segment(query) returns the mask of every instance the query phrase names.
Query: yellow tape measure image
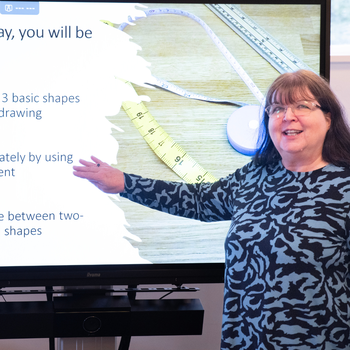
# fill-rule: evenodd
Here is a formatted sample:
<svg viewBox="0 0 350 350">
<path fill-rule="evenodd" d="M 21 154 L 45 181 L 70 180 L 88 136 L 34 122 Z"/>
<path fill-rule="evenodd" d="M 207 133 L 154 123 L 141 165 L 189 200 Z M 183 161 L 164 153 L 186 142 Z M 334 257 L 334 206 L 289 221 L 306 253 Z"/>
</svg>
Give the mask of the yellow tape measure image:
<svg viewBox="0 0 350 350">
<path fill-rule="evenodd" d="M 180 177 L 180 178 L 189 183 L 211 182 L 215 182 L 217 179 L 196 162 L 179 144 L 175 142 L 157 122 L 146 107 L 143 102 L 137 103 L 128 101 L 121 104 L 131 120 L 146 142 L 160 159 Z M 126 83 L 131 86 L 129 82 Z"/>
</svg>

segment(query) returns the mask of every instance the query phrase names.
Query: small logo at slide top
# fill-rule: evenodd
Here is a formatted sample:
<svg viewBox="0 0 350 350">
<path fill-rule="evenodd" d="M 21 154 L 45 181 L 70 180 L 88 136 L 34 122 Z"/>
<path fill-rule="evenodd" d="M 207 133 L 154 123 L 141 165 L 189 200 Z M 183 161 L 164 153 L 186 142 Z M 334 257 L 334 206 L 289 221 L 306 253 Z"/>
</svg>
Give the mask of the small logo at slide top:
<svg viewBox="0 0 350 350">
<path fill-rule="evenodd" d="M 14 1 L 0 1 L 0 14 L 7 15 L 38 15 L 39 13 L 39 2 L 28 2 L 20 1 L 22 2 Z"/>
</svg>

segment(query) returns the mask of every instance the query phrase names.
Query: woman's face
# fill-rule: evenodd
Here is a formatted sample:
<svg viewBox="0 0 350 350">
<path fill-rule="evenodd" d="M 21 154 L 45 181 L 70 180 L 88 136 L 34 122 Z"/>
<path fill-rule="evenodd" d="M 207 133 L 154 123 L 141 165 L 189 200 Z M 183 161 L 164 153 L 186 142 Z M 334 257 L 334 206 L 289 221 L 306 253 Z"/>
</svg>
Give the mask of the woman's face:
<svg viewBox="0 0 350 350">
<path fill-rule="evenodd" d="M 274 103 L 289 107 L 284 111 L 274 116 L 269 116 L 269 132 L 272 140 L 276 148 L 281 155 L 283 164 L 288 168 L 288 165 L 313 165 L 317 167 L 318 164 L 322 165 L 323 160 L 322 155 L 323 146 L 326 134 L 330 126 L 331 122 L 330 113 L 324 114 L 322 110 L 315 106 L 305 113 L 304 106 L 300 105 L 300 108 L 294 108 L 294 112 L 290 107 L 299 105 L 298 101 L 306 101 L 320 105 L 310 92 L 306 98 L 300 94 L 296 96 L 294 103 L 290 103 L 279 97 L 278 92 L 275 96 Z"/>
</svg>

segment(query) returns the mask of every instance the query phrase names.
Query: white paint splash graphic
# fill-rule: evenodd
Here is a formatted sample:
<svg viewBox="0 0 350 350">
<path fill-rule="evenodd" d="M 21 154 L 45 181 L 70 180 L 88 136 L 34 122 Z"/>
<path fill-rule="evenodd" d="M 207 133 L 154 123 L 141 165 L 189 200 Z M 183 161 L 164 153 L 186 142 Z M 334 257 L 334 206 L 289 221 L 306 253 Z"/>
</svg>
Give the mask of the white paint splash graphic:
<svg viewBox="0 0 350 350">
<path fill-rule="evenodd" d="M 104 19 L 116 24 L 127 21 L 128 17 L 143 16 L 138 4 L 96 4 L 41 2 L 38 16 L 11 16 L 1 15 L 0 34 L 12 31 L 8 41 L 5 33 L 0 39 L 0 194 L 0 266 L 147 263 L 125 237 L 139 240 L 128 231 L 123 211 L 106 196 L 88 182 L 74 177 L 72 173 L 72 164 L 77 164 L 79 159 L 89 159 L 92 154 L 114 165 L 117 161 L 118 143 L 111 135 L 112 124 L 105 117 L 119 113 L 122 100 L 137 99 L 115 76 L 140 85 L 152 79 L 148 63 L 138 55 L 139 47 L 131 41 L 128 35 L 100 21 Z"/>
</svg>

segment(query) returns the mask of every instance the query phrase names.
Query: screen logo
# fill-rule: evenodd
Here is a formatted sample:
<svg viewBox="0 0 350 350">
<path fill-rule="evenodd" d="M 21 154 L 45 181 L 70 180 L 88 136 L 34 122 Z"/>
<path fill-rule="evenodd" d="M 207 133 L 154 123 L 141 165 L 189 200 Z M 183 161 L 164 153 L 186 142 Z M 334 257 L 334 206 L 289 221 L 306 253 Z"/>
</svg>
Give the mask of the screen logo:
<svg viewBox="0 0 350 350">
<path fill-rule="evenodd" d="M 39 13 L 39 2 L 29 2 L 7 1 L 0 1 L 0 14 L 7 15 L 38 15 Z"/>
<path fill-rule="evenodd" d="M 87 272 L 87 277 L 90 278 L 97 278 L 101 277 L 101 273 L 95 273 Z"/>
</svg>

